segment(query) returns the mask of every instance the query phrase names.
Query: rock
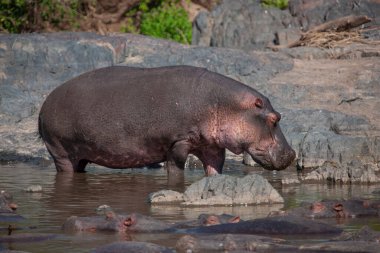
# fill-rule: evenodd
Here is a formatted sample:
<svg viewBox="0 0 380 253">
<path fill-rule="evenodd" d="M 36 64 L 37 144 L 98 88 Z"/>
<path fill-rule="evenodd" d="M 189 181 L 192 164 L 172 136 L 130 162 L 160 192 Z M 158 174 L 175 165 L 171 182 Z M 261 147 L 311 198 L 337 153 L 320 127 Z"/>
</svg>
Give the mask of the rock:
<svg viewBox="0 0 380 253">
<path fill-rule="evenodd" d="M 260 204 L 283 203 L 284 201 L 278 192 L 272 187 L 268 181 L 261 176 L 256 174 L 252 174 L 241 178 L 225 175 L 218 175 L 204 178 L 190 185 L 183 194 L 169 190 L 163 190 L 150 194 L 148 200 L 151 203 L 160 203 L 164 204 L 171 203 L 181 203 L 181 205 L 192 206 L 233 205 L 245 205 Z"/>
<path fill-rule="evenodd" d="M 148 198 L 148 202 L 153 204 L 158 203 L 173 203 L 182 202 L 184 201 L 183 196 L 183 194 L 175 191 L 169 190 L 163 190 L 149 194 Z"/>
<path fill-rule="evenodd" d="M 299 184 L 301 183 L 297 176 L 292 176 L 286 175 L 282 177 L 281 182 L 283 186 L 286 185 L 292 185 Z"/>
<path fill-rule="evenodd" d="M 380 11 L 380 3 L 375 0 L 363 0 L 359 3 L 354 0 L 347 0 L 343 2 L 339 1 L 321 0 L 316 1 L 314 0 L 289 0 L 289 9 L 292 16 L 295 17 L 300 26 L 305 30 L 317 25 L 342 17 L 350 15 L 366 15 L 369 17 L 374 19 L 374 24 L 379 24 L 380 20 L 378 14 Z"/>
<path fill-rule="evenodd" d="M 245 205 L 271 203 L 283 203 L 284 201 L 277 191 L 272 187 L 268 181 L 261 176 L 256 174 L 252 174 L 241 178 L 231 176 L 223 175 L 214 176 L 210 177 L 206 177 L 194 183 L 187 188 L 184 194 L 184 205 Z"/>
<path fill-rule="evenodd" d="M 329 181 L 335 183 L 351 184 L 352 183 L 380 183 L 380 177 L 376 173 L 378 170 L 377 166 L 373 164 L 363 164 L 360 160 L 356 160 L 344 165 L 338 164 L 336 163 L 326 162 L 321 166 L 309 173 L 302 177 L 302 181 L 314 182 L 317 181 Z"/>
<path fill-rule="evenodd" d="M 39 158 L 47 159 L 49 156 L 43 144 L 38 138 L 36 125 L 39 109 L 47 94 L 54 88 L 77 75 L 90 70 L 115 64 L 124 59 L 124 40 L 117 37 L 109 37 L 88 33 L 56 33 L 52 34 L 26 34 L 22 35 L 12 34 L 0 34 L 0 126 L 0 160 L 11 161 L 33 161 Z"/>
<path fill-rule="evenodd" d="M 27 192 L 33 193 L 42 192 L 42 186 L 40 185 L 30 185 L 32 186 L 28 186 L 25 190 Z"/>
<path fill-rule="evenodd" d="M 264 49 L 269 45 L 287 45 L 295 41 L 299 38 L 301 31 L 305 31 L 314 26 L 342 17 L 350 15 L 366 15 L 374 20 L 370 23 L 363 26 L 364 27 L 380 25 L 380 18 L 377 16 L 380 11 L 380 3 L 375 0 L 364 0 L 358 3 L 354 0 L 350 0 L 343 2 L 338 1 L 322 0 L 317 1 L 311 0 L 293 0 L 289 1 L 289 8 L 284 10 L 280 10 L 276 8 L 263 8 L 259 1 L 236 0 L 232 1 L 225 0 L 210 12 L 200 12 L 193 23 L 193 45 L 223 47 L 241 49 L 247 51 L 251 50 Z M 380 32 L 376 29 L 369 29 L 365 32 L 365 36 L 375 39 L 380 39 Z"/>
<path fill-rule="evenodd" d="M 146 242 L 126 241 L 122 242 L 116 242 L 105 245 L 95 249 L 96 250 L 90 251 L 93 253 L 122 253 L 126 252 L 131 253 L 142 253 L 140 252 L 149 253 L 174 253 L 175 251 L 169 248 L 155 244 Z"/>
<path fill-rule="evenodd" d="M 51 158 L 37 135 L 37 120 L 39 109 L 46 95 L 57 86 L 69 79 L 91 69 L 117 64 L 141 67 L 153 67 L 171 65 L 191 65 L 206 68 L 238 80 L 258 90 L 269 97 L 274 108 L 282 114 L 281 127 L 287 139 L 297 153 L 298 165 L 302 168 L 315 168 L 322 165 L 327 161 L 343 165 L 357 159 L 365 163 L 372 163 L 377 166 L 380 162 L 380 116 L 379 105 L 380 89 L 378 85 L 380 64 L 378 60 L 380 45 L 352 45 L 331 51 L 307 48 L 297 48 L 275 52 L 244 51 L 236 49 L 182 45 L 178 43 L 131 34 L 104 36 L 86 33 L 40 34 L 0 35 L 0 161 L 10 161 L 37 162 Z M 237 7 L 241 1 L 224 1 L 229 5 Z M 326 59 L 330 54 L 338 59 Z"/>
<path fill-rule="evenodd" d="M 239 0 L 231 1 L 225 0 L 208 14 L 200 13 L 196 18 L 193 27 L 193 44 L 196 45 L 242 49 L 247 51 L 255 49 L 262 49 L 276 40 L 276 32 L 292 27 L 296 25 L 288 10 L 283 11 L 276 8 L 263 8 L 259 1 L 253 1 Z"/>
</svg>

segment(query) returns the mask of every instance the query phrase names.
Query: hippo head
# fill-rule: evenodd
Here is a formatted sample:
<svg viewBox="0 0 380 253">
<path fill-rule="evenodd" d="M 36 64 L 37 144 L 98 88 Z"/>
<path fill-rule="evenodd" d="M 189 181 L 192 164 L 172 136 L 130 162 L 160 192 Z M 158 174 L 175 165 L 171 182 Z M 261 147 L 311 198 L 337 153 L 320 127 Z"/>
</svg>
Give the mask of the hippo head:
<svg viewBox="0 0 380 253">
<path fill-rule="evenodd" d="M 268 170 L 281 170 L 287 168 L 295 158 L 295 152 L 290 146 L 286 140 L 281 130 L 279 123 L 281 116 L 278 112 L 274 110 L 268 99 L 256 91 L 253 95 L 251 92 L 241 95 L 238 104 L 238 108 L 229 109 L 229 117 L 221 117 L 224 122 L 220 124 L 221 139 L 224 143 L 224 147 L 236 154 L 239 154 L 245 151 L 252 156 L 253 160 Z"/>
</svg>

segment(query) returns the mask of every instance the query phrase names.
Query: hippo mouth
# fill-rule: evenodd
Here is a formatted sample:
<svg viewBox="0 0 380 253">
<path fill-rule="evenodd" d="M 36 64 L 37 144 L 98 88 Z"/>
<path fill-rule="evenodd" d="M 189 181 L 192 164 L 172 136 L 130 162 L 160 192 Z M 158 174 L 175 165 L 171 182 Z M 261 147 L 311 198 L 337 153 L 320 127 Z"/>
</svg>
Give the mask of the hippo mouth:
<svg viewBox="0 0 380 253">
<path fill-rule="evenodd" d="M 286 168 L 291 164 L 295 157 L 295 153 L 293 149 L 285 150 L 274 144 L 268 147 L 268 149 L 252 148 L 248 149 L 247 151 L 251 156 L 253 160 L 264 168 L 268 170 L 282 170 Z"/>
</svg>

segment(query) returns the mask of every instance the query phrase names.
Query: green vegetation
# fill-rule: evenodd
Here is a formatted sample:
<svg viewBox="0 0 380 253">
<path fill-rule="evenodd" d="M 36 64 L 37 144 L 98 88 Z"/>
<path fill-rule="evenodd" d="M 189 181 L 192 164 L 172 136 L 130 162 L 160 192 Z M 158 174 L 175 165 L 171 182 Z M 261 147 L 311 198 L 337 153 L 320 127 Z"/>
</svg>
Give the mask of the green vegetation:
<svg viewBox="0 0 380 253">
<path fill-rule="evenodd" d="M 91 29 L 93 24 L 101 23 L 102 26 L 110 24 L 102 20 L 102 14 L 107 17 L 107 13 L 98 13 L 97 0 L 0 0 L 0 32 L 7 32 L 12 33 L 50 31 L 84 30 Z M 120 22 L 120 32 L 140 33 L 146 35 L 173 40 L 182 43 L 190 44 L 191 40 L 192 26 L 187 13 L 181 5 L 180 0 L 140 0 L 137 4 L 128 10 L 116 22 Z M 101 26 L 94 29 L 100 30 Z"/>
<path fill-rule="evenodd" d="M 26 0 L 0 0 L 0 31 L 3 30 L 13 33 L 21 32 L 27 21 L 28 6 Z"/>
<path fill-rule="evenodd" d="M 60 28 L 60 30 L 68 30 L 79 26 L 77 22 L 78 15 L 78 11 L 80 7 L 80 0 L 74 0 L 63 1 L 55 0 L 0 0 L 0 31 L 6 31 L 12 33 L 17 33 L 37 30 L 43 26 L 51 26 Z"/>
<path fill-rule="evenodd" d="M 182 43 L 188 44 L 191 42 L 192 30 L 192 25 L 189 20 L 187 12 L 180 6 L 178 0 L 142 0 L 138 6 L 132 9 L 126 14 L 127 20 L 121 30 L 123 32 L 141 33 L 142 34 L 160 38 L 169 39 Z"/>
<path fill-rule="evenodd" d="M 261 0 L 262 5 L 265 7 L 274 7 L 284 10 L 282 9 L 286 9 L 288 6 L 288 0 Z"/>
<path fill-rule="evenodd" d="M 188 18 L 186 11 L 181 7 L 171 4 L 163 3 L 158 7 L 150 11 L 143 14 L 140 28 L 142 34 L 148 35 L 161 38 L 169 39 L 182 43 L 190 44 L 191 40 L 192 32 L 192 27 L 191 23 Z"/>
</svg>

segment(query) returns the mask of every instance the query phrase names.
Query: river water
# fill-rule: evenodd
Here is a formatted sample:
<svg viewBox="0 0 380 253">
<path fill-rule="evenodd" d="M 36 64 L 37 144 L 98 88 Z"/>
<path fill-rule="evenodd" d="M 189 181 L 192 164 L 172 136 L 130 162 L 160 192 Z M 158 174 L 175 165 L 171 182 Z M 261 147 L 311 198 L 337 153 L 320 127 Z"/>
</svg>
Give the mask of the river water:
<svg viewBox="0 0 380 253">
<path fill-rule="evenodd" d="M 99 246 L 119 240 L 126 240 L 147 241 L 160 244 L 165 246 L 174 247 L 177 240 L 181 235 L 177 234 L 133 234 L 129 235 L 116 233 L 87 233 L 67 234 L 60 229 L 65 219 L 73 215 L 80 216 L 88 216 L 95 215 L 95 210 L 98 206 L 106 204 L 110 206 L 118 213 L 129 213 L 136 212 L 169 222 L 175 222 L 196 219 L 200 213 L 225 213 L 238 215 L 243 219 L 252 219 L 266 216 L 271 211 L 296 207 L 303 201 L 314 201 L 324 199 L 338 199 L 361 198 L 376 199 L 380 197 L 372 193 L 375 189 L 380 189 L 380 185 L 351 185 L 304 184 L 293 186 L 281 186 L 280 180 L 283 175 L 296 173 L 294 169 L 289 169 L 275 173 L 258 168 L 244 166 L 239 163 L 227 161 L 225 166 L 224 173 L 230 175 L 241 176 L 252 173 L 259 173 L 269 180 L 285 199 L 285 204 L 231 207 L 199 207 L 195 208 L 175 206 L 152 206 L 145 201 L 149 193 L 163 189 L 169 189 L 166 172 L 163 168 L 157 169 L 110 169 L 93 166 L 88 166 L 87 173 L 74 174 L 56 173 L 54 165 L 42 166 L 35 166 L 23 164 L 14 164 L 0 165 L 0 190 L 5 190 L 11 193 L 19 207 L 17 213 L 25 217 L 25 221 L 13 224 L 18 228 L 12 233 L 52 233 L 58 235 L 52 239 L 39 242 L 12 242 L 0 243 L 0 249 L 21 250 L 31 252 L 88 252 Z M 364 225 L 368 225 L 377 230 L 380 228 L 380 221 L 377 217 L 372 219 L 349 219 L 337 225 L 347 230 L 353 230 L 358 229 Z M 204 176 L 203 170 L 195 168 L 185 170 L 185 184 L 170 189 L 183 192 L 185 187 Z M 31 185 L 42 185 L 43 191 L 39 193 L 28 193 L 23 190 Z M 8 223 L 0 223 L 0 236 L 6 236 Z M 293 243 L 300 243 L 306 241 L 301 237 L 292 237 Z M 319 241 L 328 239 L 320 237 L 311 239 Z"/>
</svg>

